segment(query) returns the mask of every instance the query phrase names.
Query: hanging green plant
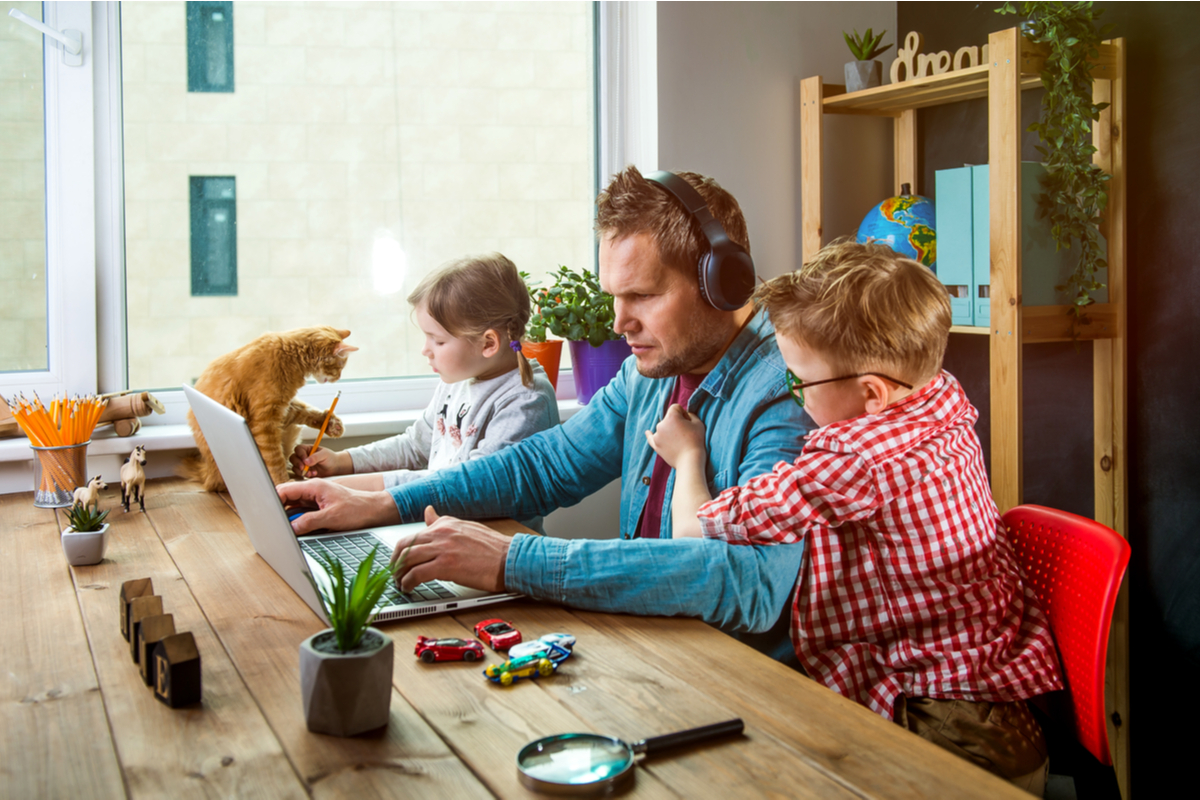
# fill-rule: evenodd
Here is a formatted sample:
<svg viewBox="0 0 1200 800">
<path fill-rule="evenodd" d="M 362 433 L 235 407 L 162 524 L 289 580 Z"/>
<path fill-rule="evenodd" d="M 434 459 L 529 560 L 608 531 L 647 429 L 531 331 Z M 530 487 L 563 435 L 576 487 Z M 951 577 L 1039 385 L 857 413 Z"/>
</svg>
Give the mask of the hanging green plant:
<svg viewBox="0 0 1200 800">
<path fill-rule="evenodd" d="M 1097 30 L 1095 23 L 1101 12 L 1090 2 L 1022 2 L 1021 12 L 1027 19 L 1021 30 L 1030 41 L 1048 46 L 1048 52 L 1040 78 L 1045 89 L 1041 119 L 1027 128 L 1038 134 L 1044 146 L 1038 146 L 1046 167 L 1037 213 L 1049 219 L 1057 249 L 1071 248 L 1074 241 L 1079 243 L 1079 259 L 1066 284 L 1055 287 L 1072 299 L 1070 310 L 1077 324 L 1086 322 L 1086 307 L 1094 302 L 1091 293 L 1105 286 L 1096 279 L 1098 271 L 1108 267 L 1100 241 L 1099 222 L 1108 200 L 1106 185 L 1109 178 L 1093 161 L 1092 126 L 1108 103 L 1093 104 L 1089 59 L 1097 58 L 1099 45 L 1112 27 Z M 1007 3 L 996 11 L 1000 14 L 1018 14 L 1012 3 Z"/>
</svg>

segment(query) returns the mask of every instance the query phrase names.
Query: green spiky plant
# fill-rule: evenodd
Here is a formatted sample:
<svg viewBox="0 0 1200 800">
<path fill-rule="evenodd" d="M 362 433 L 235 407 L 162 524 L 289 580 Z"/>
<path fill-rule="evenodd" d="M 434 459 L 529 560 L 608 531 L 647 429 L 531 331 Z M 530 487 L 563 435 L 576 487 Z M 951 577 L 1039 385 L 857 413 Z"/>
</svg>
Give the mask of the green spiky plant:
<svg viewBox="0 0 1200 800">
<path fill-rule="evenodd" d="M 65 512 L 71 529 L 78 533 L 99 531 L 103 527 L 104 521 L 109 514 L 109 510 L 101 511 L 97 508 L 90 508 L 77 502 Z"/>
<path fill-rule="evenodd" d="M 1107 25 L 1097 31 L 1095 22 L 1101 13 L 1091 2 L 1022 2 L 1020 13 L 1028 19 L 1021 29 L 1029 40 L 1049 47 L 1041 77 L 1044 90 L 1041 119 L 1027 128 L 1038 134 L 1043 145 L 1036 147 L 1045 160 L 1046 174 L 1042 182 L 1044 193 L 1038 196 L 1038 213 L 1049 219 L 1057 250 L 1072 247 L 1072 242 L 1079 242 L 1079 260 L 1066 283 L 1055 288 L 1068 295 L 1075 329 L 1086 320 L 1086 307 L 1094 302 L 1091 293 L 1105 286 L 1096 279 L 1097 272 L 1107 266 L 1100 244 L 1099 222 L 1108 200 L 1106 187 L 1109 177 L 1093 161 L 1092 126 L 1108 103 L 1093 104 L 1089 60 L 1098 56 L 1098 47 L 1113 26 Z M 1013 4 L 1008 3 L 996 10 L 998 14 L 1018 14 Z"/>
<path fill-rule="evenodd" d="M 601 290 L 597 275 L 588 269 L 578 273 L 560 264 L 558 271 L 552 274 L 554 281 L 550 287 L 530 288 L 534 310 L 527 327 L 527 338 L 533 342 L 545 342 L 547 332 L 571 341 L 586 341 L 594 347 L 599 347 L 604 341 L 622 338 L 613 329 L 615 318 L 613 297 Z"/>
<path fill-rule="evenodd" d="M 403 555 L 395 562 L 381 568 L 375 568 L 376 546 L 362 562 L 354 575 L 348 579 L 343 563 L 318 544 L 315 556 L 329 578 L 330 585 L 328 589 L 309 576 L 310 581 L 317 593 L 334 632 L 338 650 L 344 653 L 352 650 L 359 645 L 366 630 L 376 616 L 376 606 L 404 559 Z"/>
<path fill-rule="evenodd" d="M 842 33 L 849 48 L 857 61 L 871 61 L 892 47 L 891 43 L 879 48 L 881 40 L 886 33 L 886 29 L 876 36 L 869 27 L 861 38 L 855 28 L 852 36 L 844 32 Z"/>
</svg>

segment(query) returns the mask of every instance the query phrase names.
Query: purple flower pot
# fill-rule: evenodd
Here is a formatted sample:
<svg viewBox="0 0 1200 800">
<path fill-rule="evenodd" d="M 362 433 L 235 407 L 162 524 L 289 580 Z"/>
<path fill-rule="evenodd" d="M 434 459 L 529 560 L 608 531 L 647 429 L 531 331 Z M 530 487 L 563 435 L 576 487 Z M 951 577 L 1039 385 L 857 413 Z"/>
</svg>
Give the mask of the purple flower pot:
<svg viewBox="0 0 1200 800">
<path fill-rule="evenodd" d="M 607 385 L 618 372 L 625 359 L 631 355 L 631 349 L 624 339 L 604 341 L 599 347 L 593 347 L 586 341 L 570 341 L 569 345 L 574 374 L 577 399 L 580 404 L 587 404 L 597 391 Z"/>
</svg>

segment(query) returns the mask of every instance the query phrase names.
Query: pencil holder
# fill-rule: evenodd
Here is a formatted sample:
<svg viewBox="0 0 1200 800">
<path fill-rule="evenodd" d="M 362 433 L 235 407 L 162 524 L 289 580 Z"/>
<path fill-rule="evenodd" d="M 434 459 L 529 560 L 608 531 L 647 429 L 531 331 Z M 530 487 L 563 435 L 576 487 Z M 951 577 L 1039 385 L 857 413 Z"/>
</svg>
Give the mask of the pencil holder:
<svg viewBox="0 0 1200 800">
<path fill-rule="evenodd" d="M 72 506 L 74 499 L 74 489 L 86 484 L 86 455 L 90 440 L 79 444 L 53 447 L 30 446 L 37 456 L 34 462 L 34 506 L 44 508 L 59 508 Z"/>
</svg>

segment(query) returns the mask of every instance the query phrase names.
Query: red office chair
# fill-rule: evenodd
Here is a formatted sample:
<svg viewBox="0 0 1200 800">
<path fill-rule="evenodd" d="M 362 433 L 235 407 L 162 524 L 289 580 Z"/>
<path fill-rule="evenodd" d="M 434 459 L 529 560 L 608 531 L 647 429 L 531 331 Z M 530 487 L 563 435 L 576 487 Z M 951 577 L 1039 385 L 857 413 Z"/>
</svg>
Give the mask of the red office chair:
<svg viewBox="0 0 1200 800">
<path fill-rule="evenodd" d="M 1105 668 L 1108 639 L 1113 608 L 1130 553 L 1130 544 L 1113 530 L 1097 522 L 1070 513 L 1033 505 L 1015 507 L 1003 515 L 1018 560 L 1049 621 L 1050 629 L 1058 649 L 1066 687 L 1060 699 L 1065 708 L 1053 701 L 1054 715 L 1073 722 L 1076 737 L 1083 746 L 1105 765 L 1112 765 L 1107 733 L 1105 706 Z"/>
</svg>

